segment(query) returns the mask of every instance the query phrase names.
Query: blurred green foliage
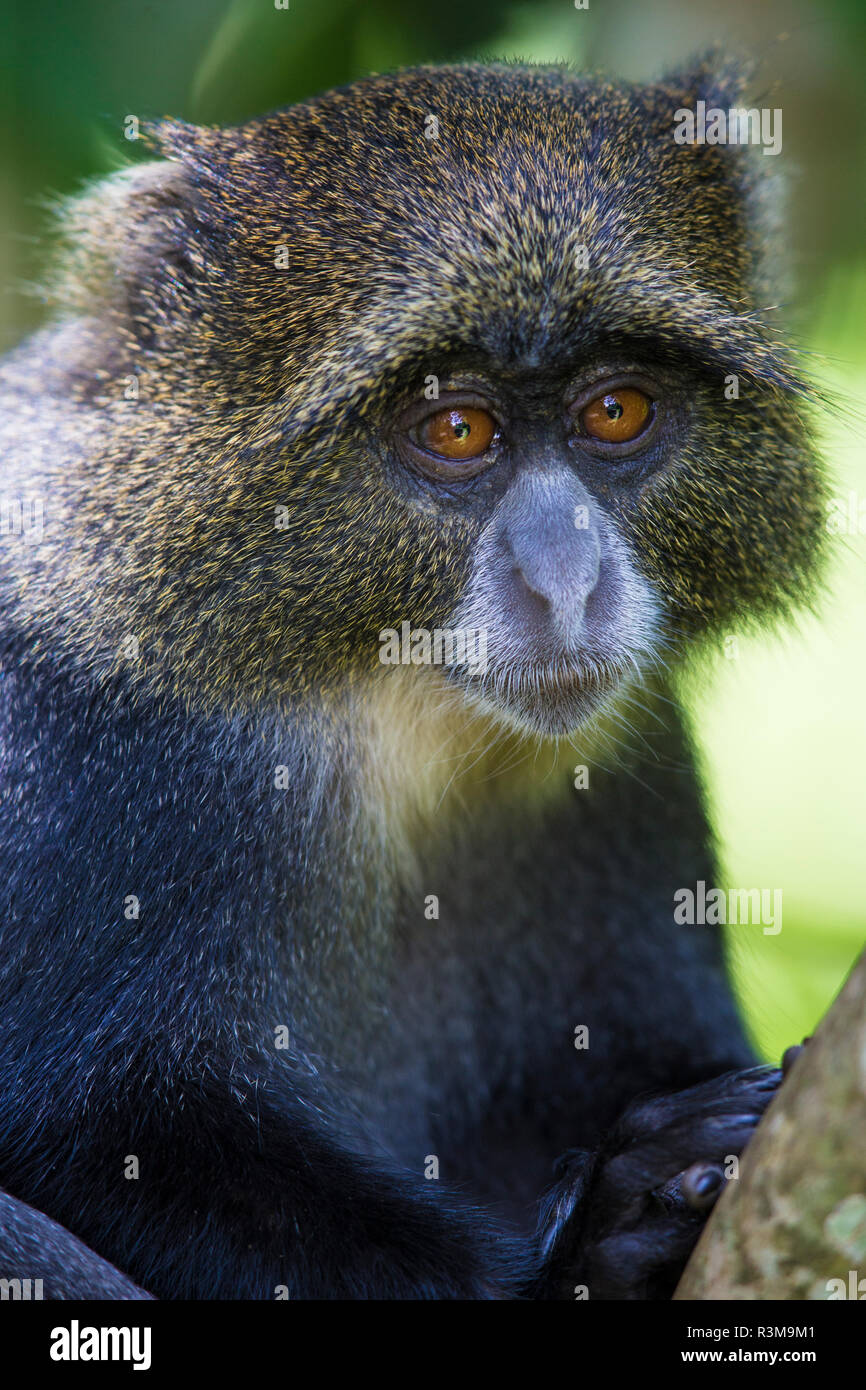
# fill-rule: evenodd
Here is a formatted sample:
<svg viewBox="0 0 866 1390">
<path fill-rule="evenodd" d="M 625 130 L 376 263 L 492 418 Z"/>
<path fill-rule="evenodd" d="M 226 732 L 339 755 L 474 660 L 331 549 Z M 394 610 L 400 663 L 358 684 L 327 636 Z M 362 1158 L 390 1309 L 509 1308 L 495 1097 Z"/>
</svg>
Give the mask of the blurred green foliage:
<svg viewBox="0 0 866 1390">
<path fill-rule="evenodd" d="M 866 383 L 864 217 L 866 182 L 866 104 L 862 74 L 866 52 L 866 7 L 858 0 L 734 0 L 721 7 L 711 0 L 594 0 L 582 11 L 570 0 L 435 0 L 291 0 L 284 10 L 269 0 L 55 0 L 3 0 L 0 9 L 0 270 L 4 309 L 0 348 L 16 341 L 39 318 L 39 304 L 26 291 L 52 253 L 44 234 L 46 201 L 127 160 L 132 152 L 122 137 L 123 117 L 170 114 L 199 122 L 230 123 L 366 74 L 402 65 L 474 57 L 571 62 L 639 80 L 681 65 L 712 44 L 746 55 L 757 63 L 752 99 L 784 111 L 784 168 L 794 175 L 790 199 L 791 251 L 799 283 L 792 316 L 803 347 L 815 352 L 813 374 L 833 398 L 822 424 L 839 496 L 866 495 L 866 448 L 862 402 Z M 777 937 L 743 926 L 730 932 L 736 976 L 759 1042 L 770 1056 L 814 1027 L 864 938 L 862 859 L 866 749 L 861 693 L 866 686 L 866 536 L 841 537 L 823 613 L 770 643 L 739 642 L 737 659 L 704 662 L 688 690 L 702 742 L 728 885 L 782 887 L 785 925 Z"/>
</svg>

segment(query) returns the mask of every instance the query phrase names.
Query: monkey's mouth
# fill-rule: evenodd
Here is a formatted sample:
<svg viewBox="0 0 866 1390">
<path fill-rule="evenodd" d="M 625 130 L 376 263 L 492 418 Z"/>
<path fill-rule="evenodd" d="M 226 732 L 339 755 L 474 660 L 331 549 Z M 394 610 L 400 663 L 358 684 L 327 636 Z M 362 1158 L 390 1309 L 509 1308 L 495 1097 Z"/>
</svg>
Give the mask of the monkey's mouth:
<svg viewBox="0 0 866 1390">
<path fill-rule="evenodd" d="M 569 734 L 587 723 L 615 694 L 627 678 L 628 668 L 624 665 L 620 668 L 608 662 L 602 667 L 559 662 L 550 665 L 527 668 L 497 667 L 492 663 L 484 673 L 457 666 L 449 668 L 447 674 L 450 681 L 460 686 L 466 699 L 523 731 L 551 737 Z"/>
</svg>

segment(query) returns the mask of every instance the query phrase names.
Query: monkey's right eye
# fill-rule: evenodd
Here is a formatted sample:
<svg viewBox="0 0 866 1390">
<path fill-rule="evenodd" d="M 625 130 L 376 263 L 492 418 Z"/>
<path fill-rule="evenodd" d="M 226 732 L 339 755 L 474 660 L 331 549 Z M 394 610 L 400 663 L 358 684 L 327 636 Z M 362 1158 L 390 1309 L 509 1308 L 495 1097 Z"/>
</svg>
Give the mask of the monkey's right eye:
<svg viewBox="0 0 866 1390">
<path fill-rule="evenodd" d="M 498 442 L 500 435 L 499 424 L 481 402 L 451 402 L 422 417 L 407 421 L 402 437 L 403 447 L 413 465 L 435 478 L 456 479 L 471 477 L 490 465 L 490 449 Z"/>
<path fill-rule="evenodd" d="M 418 432 L 422 445 L 437 456 L 457 461 L 475 458 L 488 450 L 496 434 L 496 423 L 486 411 L 472 408 L 458 408 L 439 411 L 422 422 Z"/>
</svg>

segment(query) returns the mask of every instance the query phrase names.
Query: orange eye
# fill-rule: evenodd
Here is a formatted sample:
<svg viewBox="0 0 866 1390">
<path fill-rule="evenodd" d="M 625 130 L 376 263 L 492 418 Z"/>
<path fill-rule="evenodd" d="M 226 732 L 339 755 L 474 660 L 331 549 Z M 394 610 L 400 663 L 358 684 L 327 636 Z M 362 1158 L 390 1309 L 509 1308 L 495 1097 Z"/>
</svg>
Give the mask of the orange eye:
<svg viewBox="0 0 866 1390">
<path fill-rule="evenodd" d="M 583 430 L 593 439 L 612 444 L 628 442 L 638 437 L 645 429 L 652 418 L 653 402 L 645 393 L 631 386 L 611 389 L 590 402 L 581 412 L 579 417 Z"/>
<path fill-rule="evenodd" d="M 485 410 L 471 407 L 454 407 L 439 411 L 427 417 L 418 428 L 418 441 L 421 446 L 436 455 L 459 462 L 475 458 L 487 452 L 497 433 L 497 424 Z"/>
</svg>

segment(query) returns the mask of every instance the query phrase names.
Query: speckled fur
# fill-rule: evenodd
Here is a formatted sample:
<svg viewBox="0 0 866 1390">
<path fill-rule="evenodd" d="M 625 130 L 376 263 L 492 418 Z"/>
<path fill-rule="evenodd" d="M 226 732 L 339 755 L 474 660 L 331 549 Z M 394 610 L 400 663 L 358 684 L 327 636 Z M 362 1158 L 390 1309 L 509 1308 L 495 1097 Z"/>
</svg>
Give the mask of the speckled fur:
<svg viewBox="0 0 866 1390">
<path fill-rule="evenodd" d="M 527 1289 L 537 1247 L 498 1223 L 503 1212 L 528 1229 L 554 1158 L 572 1144 L 593 1145 L 631 1097 L 650 1086 L 675 1088 L 750 1060 L 714 934 L 673 927 L 672 891 L 715 870 L 688 741 L 666 679 L 648 669 L 572 743 L 531 740 L 466 705 L 429 672 L 382 673 L 376 634 L 404 616 L 430 629 L 447 620 L 468 581 L 481 522 L 400 484 L 378 425 L 387 405 L 469 349 L 512 372 L 604 353 L 621 340 L 692 371 L 691 425 L 674 458 L 627 507 L 613 492 L 602 498 L 663 617 L 666 661 L 694 637 L 741 619 L 773 617 L 807 592 L 820 535 L 822 496 L 798 376 L 768 315 L 767 174 L 752 152 L 673 144 L 672 111 L 701 97 L 729 106 L 737 83 L 722 67 L 636 89 L 549 68 L 469 65 L 381 76 L 230 130 L 162 123 L 149 136 L 158 159 L 103 180 L 65 212 L 66 253 L 52 286 L 58 316 L 2 366 L 4 492 L 45 496 L 45 541 L 5 537 L 3 560 L 0 1036 L 0 1185 L 48 1214 L 159 1297 L 270 1297 L 281 1283 L 295 1296 L 501 1296 Z M 725 372 L 742 378 L 736 409 L 721 398 Z M 575 793 L 571 768 L 591 763 L 591 792 Z M 126 1153 L 141 1155 L 139 1183 L 119 1176 Z M 570 1046 L 576 1024 L 591 1025 L 589 1054 Z M 442 1184 L 421 1177 L 429 1153 L 440 1156 Z M 290 1024 L 292 1049 L 274 1052 L 273 1029 Z M 424 920 L 425 895 L 440 896 L 441 920 Z M 141 920 L 123 917 L 128 893 L 141 899 Z M 428 115 L 440 118 L 439 140 L 424 137 Z"/>
</svg>

